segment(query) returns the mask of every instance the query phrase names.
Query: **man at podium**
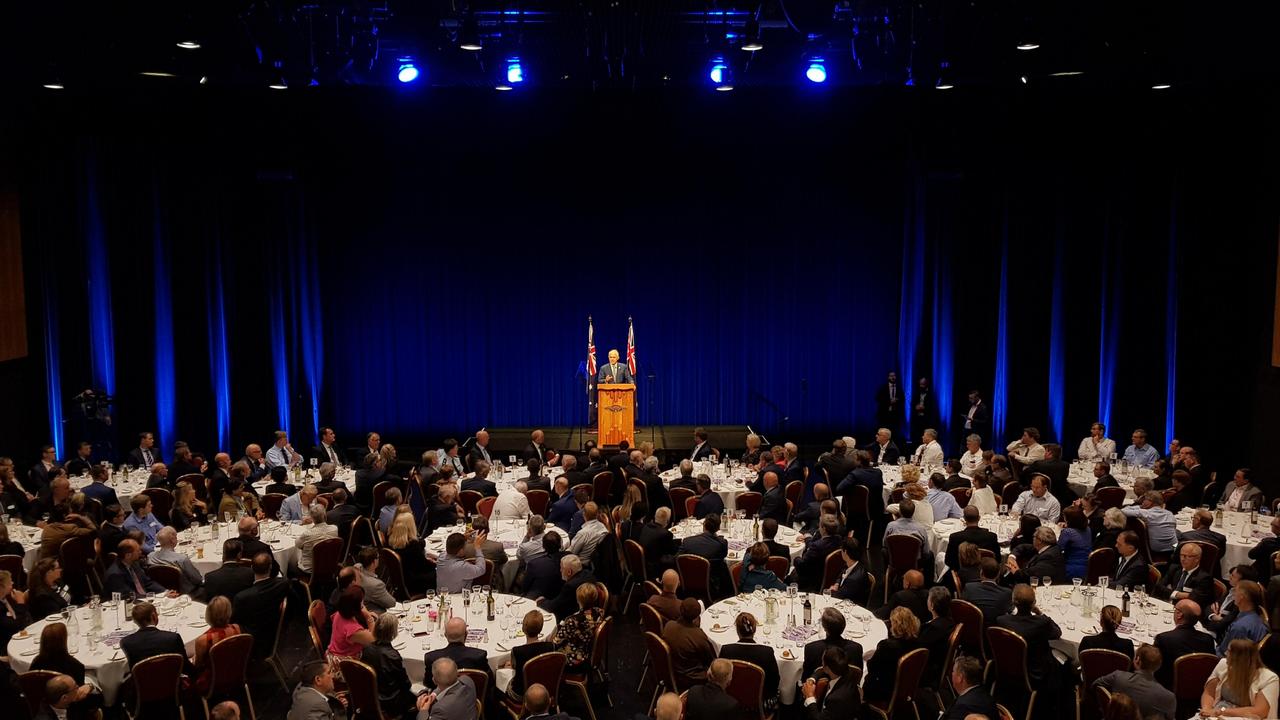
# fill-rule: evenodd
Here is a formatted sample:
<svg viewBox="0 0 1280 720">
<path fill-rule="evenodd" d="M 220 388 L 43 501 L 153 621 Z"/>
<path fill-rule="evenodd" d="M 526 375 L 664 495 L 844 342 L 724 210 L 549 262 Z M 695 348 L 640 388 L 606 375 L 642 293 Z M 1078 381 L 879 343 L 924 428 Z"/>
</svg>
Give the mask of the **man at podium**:
<svg viewBox="0 0 1280 720">
<path fill-rule="evenodd" d="M 628 366 L 618 362 L 620 357 L 618 349 L 611 349 L 608 354 L 609 363 L 603 366 L 600 370 L 597 379 L 599 383 L 617 383 L 634 384 L 634 380 Z"/>
</svg>

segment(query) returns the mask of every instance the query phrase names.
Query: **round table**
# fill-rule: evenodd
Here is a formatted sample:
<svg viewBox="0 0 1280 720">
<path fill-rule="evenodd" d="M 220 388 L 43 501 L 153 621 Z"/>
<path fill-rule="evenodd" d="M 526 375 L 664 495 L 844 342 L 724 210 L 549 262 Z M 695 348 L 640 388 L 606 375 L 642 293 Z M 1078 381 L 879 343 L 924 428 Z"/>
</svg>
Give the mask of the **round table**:
<svg viewBox="0 0 1280 720">
<path fill-rule="evenodd" d="M 755 641 L 773 647 L 779 670 L 779 687 L 782 704 L 794 702 L 803 667 L 804 644 L 824 637 L 819 621 L 823 609 L 834 606 L 845 616 L 847 622 L 844 637 L 858 642 L 864 650 L 864 659 L 871 656 L 879 642 L 889 637 L 885 623 L 875 618 L 870 611 L 845 600 L 837 600 L 824 595 L 799 593 L 793 603 L 798 628 L 791 630 L 787 626 L 792 600 L 783 594 L 779 599 L 778 616 L 774 623 L 766 623 L 765 600 L 752 594 L 742 594 L 716 603 L 702 613 L 701 626 L 719 653 L 721 646 L 738 641 L 734 620 L 740 612 L 751 612 L 759 623 Z M 811 625 L 803 626 L 802 605 L 806 594 L 812 604 Z"/>
<path fill-rule="evenodd" d="M 1047 590 L 1042 587 L 1037 589 L 1037 604 L 1041 611 L 1057 623 L 1062 633 L 1060 641 L 1055 641 L 1054 646 L 1075 661 L 1080 641 L 1087 635 L 1094 635 L 1099 632 L 1098 617 L 1103 606 L 1108 605 L 1122 606 L 1121 593 L 1110 588 L 1106 591 L 1104 600 L 1101 594 L 1094 599 L 1094 610 L 1087 617 L 1083 612 L 1082 595 L 1070 585 L 1056 585 Z M 1145 606 L 1140 607 L 1136 596 L 1131 596 L 1131 614 L 1117 631 L 1118 635 L 1132 640 L 1136 646 L 1142 643 L 1152 643 L 1155 635 L 1173 629 L 1173 605 L 1168 602 L 1148 597 Z M 1207 632 L 1203 627 L 1197 626 L 1203 632 Z"/>
<path fill-rule="evenodd" d="M 500 572 L 505 583 L 502 587 L 511 588 L 518 572 L 518 563 L 515 562 L 519 545 L 524 542 L 527 531 L 527 519 L 514 518 L 506 519 L 490 520 L 489 540 L 502 543 L 509 561 L 502 565 Z M 465 532 L 465 527 L 461 525 L 439 527 L 426 538 L 426 550 L 429 555 L 439 556 L 445 552 L 445 543 L 449 534 Z M 567 532 L 556 526 L 548 524 L 545 532 L 560 535 L 562 543 L 562 551 L 567 553 L 571 542 Z"/>
<path fill-rule="evenodd" d="M 343 483 L 346 487 L 349 493 L 354 493 L 356 488 L 355 471 L 347 468 L 339 468 L 334 477 L 335 481 Z M 305 477 L 306 468 L 304 468 L 304 477 L 295 481 L 291 475 L 286 481 L 299 487 L 312 481 L 319 480 L 319 474 L 314 472 L 310 478 Z M 265 488 L 272 483 L 270 477 L 265 477 L 251 484 L 260 496 L 265 493 Z"/>
<path fill-rule="evenodd" d="M 223 545 L 227 539 L 237 537 L 236 526 L 232 523 L 220 525 L 218 538 L 213 539 L 211 526 L 194 526 L 179 533 L 179 543 L 176 550 L 190 557 L 194 566 L 203 575 L 217 569 L 222 565 Z M 270 547 L 277 563 L 282 568 L 290 568 L 290 562 L 296 562 L 298 551 L 294 541 L 306 529 L 305 525 L 267 520 L 259 522 L 259 539 Z"/>
<path fill-rule="evenodd" d="M 114 489 L 120 505 L 128 514 L 132 497 L 146 489 L 148 479 L 150 475 L 149 470 L 139 470 L 130 471 L 127 478 L 123 472 L 111 472 L 106 482 L 107 486 Z M 91 477 L 86 474 L 70 478 L 72 490 L 78 492 L 93 482 Z"/>
<path fill-rule="evenodd" d="M 931 545 L 935 561 L 935 579 L 941 579 L 947 571 L 945 556 L 951 534 L 965 528 L 963 519 L 949 518 L 935 522 L 930 530 L 933 541 Z M 1019 528 L 1019 519 L 1015 517 L 989 514 L 980 516 L 979 526 L 995 533 L 1000 544 L 1006 550 L 1011 539 Z M 1042 520 L 1042 526 L 1052 528 L 1056 536 L 1059 531 L 1058 524 Z"/>
<path fill-rule="evenodd" d="M 1068 485 L 1075 494 L 1081 497 L 1094 492 L 1097 480 L 1093 473 L 1094 462 L 1076 462 L 1071 465 L 1068 478 Z M 1123 474 L 1118 467 L 1113 467 L 1112 475 L 1125 491 L 1125 505 L 1135 501 L 1135 495 L 1133 489 L 1133 482 L 1136 477 L 1151 476 L 1150 472 L 1141 470 L 1134 476 Z"/>
<path fill-rule="evenodd" d="M 753 521 L 744 518 L 723 521 L 718 536 L 727 537 L 729 548 L 726 563 L 731 565 L 742 560 L 753 541 Z M 797 557 L 804 551 L 804 542 L 799 532 L 791 527 L 779 525 L 775 541 L 789 547 L 791 560 Z M 674 538 L 679 541 L 703 531 L 703 522 L 695 519 L 685 519 L 670 529 Z"/>
<path fill-rule="evenodd" d="M 504 692 L 513 674 L 510 669 L 499 673 L 499 667 L 509 660 L 511 647 L 525 643 L 521 625 L 523 617 L 528 611 L 538 609 L 534 601 L 523 597 L 495 592 L 495 620 L 487 621 L 485 613 L 486 606 L 485 597 L 477 591 L 472 597 L 469 611 L 464 614 L 464 602 L 462 594 L 452 594 L 447 597 L 454 617 L 464 617 L 468 626 L 468 638 L 465 645 L 485 650 L 499 690 Z M 425 654 L 446 646 L 442 624 L 432 619 L 429 613 L 436 610 L 438 603 L 437 599 L 396 605 L 389 611 L 400 617 L 400 630 L 392 646 L 402 654 L 404 666 L 411 681 L 417 683 L 423 682 L 425 670 Z M 558 625 L 552 613 L 542 611 L 544 619 L 543 638 L 549 638 Z"/>
<path fill-rule="evenodd" d="M 1270 517 L 1257 515 L 1255 524 L 1250 524 L 1250 513 L 1224 511 L 1222 525 L 1215 520 L 1213 529 L 1227 537 L 1225 555 L 1221 558 L 1222 578 L 1228 581 L 1231 568 L 1241 564 L 1248 565 L 1253 563 L 1248 554 L 1263 538 L 1274 537 L 1270 531 Z M 1180 533 L 1191 530 L 1191 520 L 1196 508 L 1187 507 L 1176 515 L 1177 529 Z"/>
<path fill-rule="evenodd" d="M 91 632 L 91 610 L 86 606 L 76 610 L 80 633 L 78 638 L 68 638 L 70 652 L 85 665 L 86 675 L 94 680 L 102 692 L 106 706 L 114 705 L 129 669 L 123 652 L 119 647 L 119 639 L 137 630 L 133 622 L 126 618 L 117 626 L 116 607 L 107 602 L 103 610 L 103 628 L 100 633 L 101 640 L 93 651 L 89 649 L 88 638 Z M 195 640 L 209 628 L 204 619 L 205 605 L 188 599 L 185 607 L 179 599 L 160 598 L 156 602 L 160 616 L 159 629 L 178 632 L 185 644 L 188 655 L 193 654 Z M 25 629 L 25 636 L 20 633 L 11 639 L 9 645 L 10 665 L 18 673 L 28 670 L 38 651 L 41 632 L 51 618 L 35 621 Z M 54 622 L 63 622 L 61 616 L 51 616 Z"/>
<path fill-rule="evenodd" d="M 21 544 L 24 550 L 23 563 L 24 569 L 29 573 L 38 559 L 43 532 L 41 528 L 31 527 L 12 520 L 7 525 L 10 540 Z"/>
<path fill-rule="evenodd" d="M 747 486 L 758 478 L 758 471 L 749 466 L 737 465 L 729 470 L 722 464 L 701 461 L 695 464 L 694 475 L 707 474 L 711 481 L 711 490 L 719 495 L 726 511 L 733 511 L 736 507 L 736 498 L 749 490 Z M 680 477 L 679 467 L 674 467 L 660 474 L 664 486 L 670 489 L 671 483 Z"/>
</svg>

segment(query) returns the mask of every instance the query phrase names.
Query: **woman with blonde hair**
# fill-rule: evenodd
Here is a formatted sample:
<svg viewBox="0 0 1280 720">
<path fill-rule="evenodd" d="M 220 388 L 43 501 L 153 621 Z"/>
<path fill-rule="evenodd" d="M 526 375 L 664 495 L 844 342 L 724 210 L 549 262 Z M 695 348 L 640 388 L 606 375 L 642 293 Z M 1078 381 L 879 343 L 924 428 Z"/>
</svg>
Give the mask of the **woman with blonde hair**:
<svg viewBox="0 0 1280 720">
<path fill-rule="evenodd" d="M 921 646 L 918 639 L 920 628 L 920 621 L 911 610 L 905 607 L 897 607 L 891 613 L 889 619 L 889 637 L 879 642 L 873 656 L 867 662 L 867 676 L 863 686 L 864 702 L 889 699 L 895 685 L 898 663 L 903 656 Z"/>
<path fill-rule="evenodd" d="M 761 438 L 756 434 L 750 433 L 745 437 L 746 449 L 740 461 L 745 465 L 755 465 L 759 463 L 761 452 Z"/>
<path fill-rule="evenodd" d="M 411 596 L 420 595 L 435 587 L 435 572 L 425 553 L 425 541 L 419 537 L 412 512 L 398 512 L 394 517 L 387 539 L 387 547 L 395 551 L 400 558 L 402 573 L 406 589 Z"/>
<path fill-rule="evenodd" d="M 1277 718 L 1277 695 L 1280 690 L 1280 677 L 1263 665 L 1257 643 L 1242 638 L 1230 641 L 1224 658 L 1218 662 L 1205 686 L 1201 701 L 1200 717 L 1251 717 L 1272 720 Z"/>
<path fill-rule="evenodd" d="M 626 490 L 624 497 L 623 502 L 617 511 L 616 524 L 627 521 L 631 519 L 632 510 L 635 504 L 643 500 L 640 488 L 634 485 L 629 485 Z"/>
<path fill-rule="evenodd" d="M 906 485 L 905 492 L 905 497 L 912 499 L 915 504 L 914 521 L 925 528 L 932 528 L 935 519 L 932 505 L 927 500 L 927 492 L 924 486 L 918 483 Z"/>
<path fill-rule="evenodd" d="M 218 641 L 241 634 L 239 625 L 231 623 L 232 607 L 230 600 L 226 596 L 217 595 L 205 607 L 205 619 L 210 627 L 202 634 L 196 638 L 192 663 L 200 673 L 196 680 L 196 689 L 201 694 L 207 693 L 212 677 L 212 667 L 209 661 L 209 651 Z"/>
<path fill-rule="evenodd" d="M 200 524 L 199 520 L 207 513 L 206 505 L 195 497 L 195 488 L 187 481 L 177 483 L 174 494 L 175 498 L 173 508 L 171 512 L 171 525 L 179 532 Z"/>
<path fill-rule="evenodd" d="M 565 672 L 578 673 L 589 670 L 596 628 L 604 618 L 604 612 L 598 607 L 600 599 L 599 590 L 593 582 L 585 582 L 577 588 L 576 597 L 580 610 L 568 616 L 557 628 L 550 639 L 557 651 L 564 652 L 568 659 Z"/>
<path fill-rule="evenodd" d="M 655 451 L 655 446 L 653 442 L 649 441 L 642 441 L 637 448 L 642 453 L 642 457 L 646 459 L 654 455 Z"/>
</svg>

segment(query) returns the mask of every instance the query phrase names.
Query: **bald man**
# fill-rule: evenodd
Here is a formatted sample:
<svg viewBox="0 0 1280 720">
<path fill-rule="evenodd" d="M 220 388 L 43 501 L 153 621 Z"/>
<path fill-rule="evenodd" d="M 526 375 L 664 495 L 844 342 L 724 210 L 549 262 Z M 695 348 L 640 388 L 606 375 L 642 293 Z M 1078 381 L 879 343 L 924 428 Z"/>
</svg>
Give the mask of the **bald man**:
<svg viewBox="0 0 1280 720">
<path fill-rule="evenodd" d="M 918 570 L 910 570 L 904 574 L 902 582 L 903 588 L 893 594 L 888 602 L 875 612 L 876 616 L 886 620 L 894 608 L 905 607 L 909 609 L 919 618 L 922 625 L 928 622 L 931 618 L 927 602 L 928 593 L 924 586 L 924 575 Z"/>
<path fill-rule="evenodd" d="M 476 432 L 474 442 L 470 449 L 467 460 L 467 466 L 473 470 L 478 461 L 483 461 L 488 464 L 492 465 L 493 459 L 488 449 L 488 445 L 490 440 L 490 435 L 486 430 L 482 429 Z"/>
<path fill-rule="evenodd" d="M 662 592 L 658 595 L 650 596 L 646 602 L 657 610 L 665 620 L 679 620 L 681 601 L 677 594 L 680 582 L 678 573 L 674 570 L 669 569 L 664 571 L 661 577 Z"/>
<path fill-rule="evenodd" d="M 608 363 L 601 367 L 596 380 L 600 383 L 610 383 L 633 384 L 634 380 L 628 365 L 619 362 L 620 356 L 618 349 L 611 349 L 608 354 Z"/>
</svg>

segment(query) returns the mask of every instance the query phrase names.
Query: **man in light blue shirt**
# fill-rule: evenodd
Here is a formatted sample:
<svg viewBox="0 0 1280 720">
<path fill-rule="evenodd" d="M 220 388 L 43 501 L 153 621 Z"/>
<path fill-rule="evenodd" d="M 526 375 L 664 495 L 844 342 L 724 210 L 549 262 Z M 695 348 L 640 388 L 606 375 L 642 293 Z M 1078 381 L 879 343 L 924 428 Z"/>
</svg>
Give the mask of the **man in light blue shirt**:
<svg viewBox="0 0 1280 720">
<path fill-rule="evenodd" d="M 1224 656 L 1230 643 L 1236 639 L 1244 639 L 1254 642 L 1260 641 L 1269 631 L 1258 609 L 1264 598 L 1262 588 L 1258 583 L 1242 579 L 1233 590 L 1235 603 L 1239 610 L 1237 617 L 1228 627 L 1217 649 L 1218 656 Z"/>
<path fill-rule="evenodd" d="M 318 495 L 318 491 L 315 485 L 307 484 L 299 492 L 289 496 L 282 502 L 277 517 L 281 522 L 300 523 L 309 523 L 308 509 Z"/>
<path fill-rule="evenodd" d="M 958 503 L 948 490 L 942 489 L 946 478 L 940 473 L 934 473 L 930 477 L 926 499 L 932 507 L 935 521 L 950 518 L 962 518 L 962 511 Z"/>
<path fill-rule="evenodd" d="M 898 510 L 900 517 L 888 523 L 885 532 L 885 537 L 893 535 L 910 535 L 916 537 L 920 540 L 920 554 L 925 554 L 930 546 L 928 530 L 913 520 L 915 509 L 915 502 L 908 498 L 903 498 L 899 504 Z"/>
<path fill-rule="evenodd" d="M 268 450 L 265 457 L 268 467 L 275 467 L 279 466 L 290 467 L 300 465 L 302 461 L 301 455 L 294 451 L 289 443 L 287 433 L 278 430 L 274 434 L 275 442 Z"/>
<path fill-rule="evenodd" d="M 1152 553 L 1167 553 L 1172 551 L 1177 542 L 1176 517 L 1164 507 L 1163 495 L 1160 491 L 1152 490 L 1143 494 L 1138 500 L 1140 504 L 1125 507 L 1120 510 L 1127 516 L 1140 518 L 1146 523 L 1149 548 Z"/>
<path fill-rule="evenodd" d="M 144 540 L 142 547 L 144 552 L 149 553 L 154 550 L 156 535 L 163 526 L 152 513 L 152 501 L 147 495 L 139 494 L 131 497 L 131 507 L 133 511 L 125 521 L 122 526 L 126 532 L 137 529 L 144 534 Z"/>
<path fill-rule="evenodd" d="M 402 496 L 400 490 L 395 487 L 387 489 L 384 498 L 385 503 L 379 511 L 377 523 L 379 529 L 386 535 L 390 534 L 391 525 L 395 517 L 397 511 L 402 502 Z"/>
<path fill-rule="evenodd" d="M 1015 517 L 1029 514 L 1034 515 L 1047 522 L 1057 522 L 1061 514 L 1061 507 L 1058 500 L 1048 492 L 1048 480 L 1043 474 L 1033 474 L 1030 481 L 1030 489 L 1021 493 L 1015 502 L 1011 512 Z"/>
<path fill-rule="evenodd" d="M 1129 464 L 1144 468 L 1151 468 L 1160 456 L 1157 450 L 1147 443 L 1147 435 L 1144 429 L 1139 428 L 1134 431 L 1131 437 L 1132 444 L 1126 448 L 1123 458 Z"/>
<path fill-rule="evenodd" d="M 472 581 L 484 574 L 486 569 L 482 548 L 487 537 L 487 531 L 477 531 L 474 542 L 475 563 L 462 557 L 467 544 L 465 535 L 458 533 L 450 534 L 446 541 L 446 552 L 439 557 L 437 568 L 437 588 L 438 592 L 460 593 L 464 588 L 472 588 Z"/>
</svg>

